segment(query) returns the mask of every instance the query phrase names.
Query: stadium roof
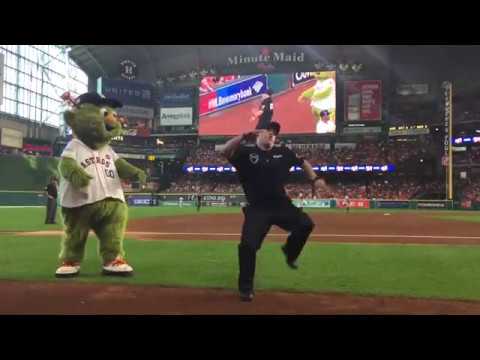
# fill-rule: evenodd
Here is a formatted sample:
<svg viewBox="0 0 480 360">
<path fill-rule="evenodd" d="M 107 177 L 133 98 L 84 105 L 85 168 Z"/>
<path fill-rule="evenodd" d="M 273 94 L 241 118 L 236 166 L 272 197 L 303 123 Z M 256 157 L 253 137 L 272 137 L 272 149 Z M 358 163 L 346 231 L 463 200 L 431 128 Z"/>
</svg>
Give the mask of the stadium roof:
<svg viewBox="0 0 480 360">
<path fill-rule="evenodd" d="M 375 63 L 390 69 L 406 82 L 440 80 L 456 79 L 457 95 L 460 88 L 466 92 L 477 91 L 480 78 L 477 61 L 480 51 L 480 46 L 448 45 L 71 45 L 70 56 L 92 79 L 100 77 L 118 78 L 120 71 L 120 61 L 131 60 L 137 64 L 138 69 L 137 80 L 149 81 L 153 82 L 162 76 L 196 69 L 227 65 L 229 57 L 241 54 L 249 56 L 259 55 L 263 48 L 269 48 L 275 51 L 304 52 L 313 62 L 324 59 L 328 62 L 337 62 L 343 59 L 354 59 L 364 63 Z M 293 72 L 297 64 L 292 63 L 290 67 Z"/>
<path fill-rule="evenodd" d="M 268 45 L 71 45 L 70 57 L 91 77 L 115 77 L 118 73 L 121 61 L 128 59 L 134 61 L 138 66 L 139 70 L 138 79 L 152 81 L 158 77 L 177 72 L 214 65 L 227 65 L 228 57 L 237 55 L 252 56 L 259 55 L 263 48 L 268 48 L 274 51 L 296 52 L 297 54 L 304 52 L 306 56 L 315 61 L 321 60 L 330 61 L 343 57 L 359 59 L 366 56 L 370 50 L 368 45 Z M 379 49 L 386 47 L 375 45 L 374 51 L 378 57 Z M 380 49 L 380 53 L 385 52 Z"/>
<path fill-rule="evenodd" d="M 196 58 L 195 54 L 200 45 L 72 45 L 70 53 L 70 57 L 90 76 L 95 78 L 100 76 L 109 77 L 115 77 L 118 73 L 121 60 L 132 60 L 142 69 L 142 73 L 138 75 L 144 79 L 155 79 L 157 75 L 167 72 L 179 70 L 183 69 L 181 62 L 186 66 Z"/>
</svg>

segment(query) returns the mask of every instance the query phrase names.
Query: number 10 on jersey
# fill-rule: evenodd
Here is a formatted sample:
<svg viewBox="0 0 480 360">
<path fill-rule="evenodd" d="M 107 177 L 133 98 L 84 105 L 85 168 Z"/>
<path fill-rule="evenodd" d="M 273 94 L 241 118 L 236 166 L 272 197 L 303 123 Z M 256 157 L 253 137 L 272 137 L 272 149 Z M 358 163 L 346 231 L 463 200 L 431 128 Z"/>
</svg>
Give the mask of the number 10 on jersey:
<svg viewBox="0 0 480 360">
<path fill-rule="evenodd" d="M 114 171 L 110 169 L 104 169 L 106 176 L 113 179 L 115 178 Z"/>
</svg>

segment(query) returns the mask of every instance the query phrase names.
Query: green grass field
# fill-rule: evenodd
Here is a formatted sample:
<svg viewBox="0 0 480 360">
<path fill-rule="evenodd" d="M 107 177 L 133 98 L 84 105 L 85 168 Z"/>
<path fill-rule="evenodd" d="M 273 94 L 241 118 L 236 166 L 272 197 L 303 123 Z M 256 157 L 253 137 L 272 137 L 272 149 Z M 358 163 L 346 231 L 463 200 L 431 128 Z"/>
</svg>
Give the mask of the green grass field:
<svg viewBox="0 0 480 360">
<path fill-rule="evenodd" d="M 384 245 L 328 244 L 309 242 L 300 260 L 300 269 L 294 272 L 286 266 L 280 250 L 280 243 L 266 242 L 258 254 L 256 288 L 260 290 L 282 290 L 298 292 L 336 292 L 366 295 L 390 295 L 431 298 L 480 300 L 480 247 L 472 246 Z M 182 240 L 148 241 L 126 239 L 125 244 L 128 259 L 136 269 L 135 277 L 125 279 L 109 278 L 100 276 L 101 262 L 96 250 L 97 242 L 96 237 L 90 237 L 87 246 L 86 258 L 82 266 L 82 274 L 78 279 L 61 280 L 53 277 L 57 264 L 60 237 L 31 237 L 0 234 L 0 279 L 47 281 L 58 282 L 62 281 L 193 287 L 205 287 L 235 289 L 237 277 L 237 241 L 186 241 Z M 44 208 L 0 208 L 0 231 L 60 229 L 60 225 L 43 225 Z M 179 208 L 135 207 L 130 209 L 130 218 L 174 215 L 197 214 L 194 208 Z M 439 211 L 427 213 L 434 218 L 464 221 L 480 221 L 480 215 L 475 212 Z M 239 212 L 239 208 L 203 208 L 201 214 L 212 213 Z M 387 210 L 354 210 L 352 214 L 368 211 L 383 213 Z"/>
</svg>

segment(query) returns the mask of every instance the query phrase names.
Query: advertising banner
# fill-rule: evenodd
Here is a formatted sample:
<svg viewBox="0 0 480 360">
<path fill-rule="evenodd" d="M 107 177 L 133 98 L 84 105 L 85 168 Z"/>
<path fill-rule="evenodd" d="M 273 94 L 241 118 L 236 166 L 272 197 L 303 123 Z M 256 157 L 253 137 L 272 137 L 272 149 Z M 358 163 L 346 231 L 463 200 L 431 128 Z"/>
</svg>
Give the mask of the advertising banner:
<svg viewBox="0 0 480 360">
<path fill-rule="evenodd" d="M 366 199 L 350 199 L 350 208 L 370 208 L 370 200 Z M 347 206 L 345 199 L 336 199 L 336 207 L 339 208 L 346 208 Z"/>
<path fill-rule="evenodd" d="M 302 200 L 298 199 L 294 199 L 293 201 L 294 205 L 298 207 L 311 208 L 331 208 L 331 201 L 329 200 L 308 200 L 306 199 Z"/>
<path fill-rule="evenodd" d="M 382 82 L 378 80 L 366 80 L 364 81 L 347 81 L 345 84 L 345 99 L 346 121 L 382 121 Z"/>
<path fill-rule="evenodd" d="M 180 108 L 161 108 L 160 115 L 160 126 L 175 126 L 188 125 L 192 125 L 193 121 L 193 111 L 191 107 L 184 107 Z"/>
<path fill-rule="evenodd" d="M 23 148 L 23 133 L 20 131 L 12 129 L 6 128 L 1 128 L 0 131 L 1 131 L 0 140 L 0 145 L 10 147 L 21 149 Z"/>
<path fill-rule="evenodd" d="M 393 209 L 398 208 L 396 209 L 404 208 L 406 208 L 405 209 L 410 207 L 410 205 L 409 201 L 390 201 L 386 200 L 384 201 L 375 201 L 375 207 L 378 208 L 388 208 Z"/>
<path fill-rule="evenodd" d="M 242 103 L 267 91 L 267 80 L 265 75 L 257 75 L 255 76 L 245 78 L 239 81 L 234 82 L 223 87 L 215 89 L 215 91 L 200 96 L 199 105 L 199 114 L 203 115 L 230 107 Z"/>
</svg>

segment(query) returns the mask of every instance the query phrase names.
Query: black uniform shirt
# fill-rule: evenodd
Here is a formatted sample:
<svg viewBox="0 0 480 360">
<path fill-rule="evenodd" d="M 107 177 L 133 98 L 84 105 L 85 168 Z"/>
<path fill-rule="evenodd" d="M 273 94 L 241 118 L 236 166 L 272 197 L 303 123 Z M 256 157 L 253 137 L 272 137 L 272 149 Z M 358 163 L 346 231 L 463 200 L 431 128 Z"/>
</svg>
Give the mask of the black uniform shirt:
<svg viewBox="0 0 480 360">
<path fill-rule="evenodd" d="M 52 183 L 49 183 L 46 187 L 45 189 L 47 193 L 55 199 L 57 198 L 57 188 L 56 184 Z"/>
<path fill-rule="evenodd" d="M 236 168 L 240 182 L 244 190 L 248 203 L 252 206 L 266 208 L 274 208 L 291 202 L 285 191 L 284 186 L 288 178 L 291 166 L 301 166 L 304 160 L 300 158 L 292 151 L 284 146 L 274 146 L 271 150 L 267 151 L 261 150 L 257 145 L 244 145 L 242 144 L 228 161 Z"/>
</svg>

